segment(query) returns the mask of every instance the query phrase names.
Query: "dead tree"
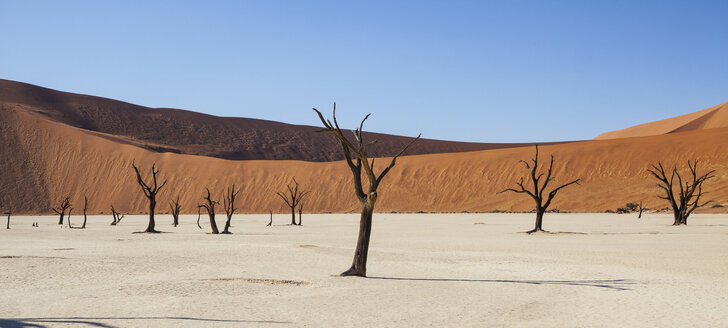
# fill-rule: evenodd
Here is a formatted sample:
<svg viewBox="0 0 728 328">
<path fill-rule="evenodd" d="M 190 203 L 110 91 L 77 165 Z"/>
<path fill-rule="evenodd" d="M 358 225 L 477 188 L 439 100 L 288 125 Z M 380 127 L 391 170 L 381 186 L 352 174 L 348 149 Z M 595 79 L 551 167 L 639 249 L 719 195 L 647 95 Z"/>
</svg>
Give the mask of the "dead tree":
<svg viewBox="0 0 728 328">
<path fill-rule="evenodd" d="M 84 220 L 82 225 L 80 229 L 85 229 L 87 221 L 87 214 L 88 200 L 86 196 L 84 196 L 84 205 L 83 212 Z"/>
<path fill-rule="evenodd" d="M 202 226 L 200 224 L 201 210 L 201 206 L 198 206 L 198 213 L 197 224 L 199 229 L 202 229 Z"/>
<path fill-rule="evenodd" d="M 65 214 L 66 216 L 66 211 L 71 207 L 70 200 L 70 196 L 66 196 L 63 200 L 61 200 L 57 206 L 51 209 L 60 216 L 58 225 L 63 225 L 64 219 Z"/>
<path fill-rule="evenodd" d="M 638 219 L 641 219 L 642 215 L 642 214 L 645 209 L 643 206 L 643 201 L 640 201 L 638 209 L 639 211 Z"/>
<path fill-rule="evenodd" d="M 554 159 L 552 154 L 550 163 L 543 181 L 544 173 L 539 171 L 539 165 L 538 154 L 539 156 L 538 146 L 536 145 L 535 157 L 531 159 L 531 163 L 521 160 L 520 162 L 524 164 L 526 168 L 530 171 L 529 178 L 533 185 L 532 187 L 528 188 L 524 185 L 524 179 L 522 176 L 519 182 L 515 183 L 518 188 L 510 188 L 500 191 L 498 194 L 510 191 L 516 193 L 523 193 L 528 195 L 535 201 L 536 207 L 536 220 L 534 229 L 526 232 L 530 234 L 539 231 L 544 231 L 542 228 L 543 215 L 551 204 L 552 200 L 560 190 L 570 185 L 579 183 L 580 178 L 561 185 L 551 190 L 544 198 L 544 193 L 550 183 L 556 179 L 552 176 Z"/>
<path fill-rule="evenodd" d="M 149 221 L 148 226 L 144 232 L 147 233 L 155 233 L 159 232 L 155 230 L 155 226 L 154 213 L 156 205 L 156 197 L 158 192 L 166 185 L 167 181 L 166 179 L 159 186 L 157 179 L 157 175 L 159 171 L 155 166 L 155 164 L 152 165 L 152 181 L 151 186 L 146 183 L 142 178 L 138 169 L 133 162 L 132 166 L 136 174 L 137 181 L 145 196 L 149 202 Z"/>
<path fill-rule="evenodd" d="M 10 219 L 12 212 L 12 207 L 10 207 L 7 212 L 3 213 L 6 215 L 7 215 L 7 222 L 6 229 L 10 229 Z"/>
<path fill-rule="evenodd" d="M 177 227 L 179 223 L 179 216 L 181 208 L 181 206 L 179 203 L 179 196 L 177 196 L 176 200 L 171 201 L 170 204 L 171 214 L 173 217 L 173 227 Z"/>
<path fill-rule="evenodd" d="M 288 195 L 281 192 L 277 192 L 277 195 L 281 197 L 289 208 L 291 209 L 292 220 L 291 225 L 297 225 L 295 215 L 296 208 L 301 201 L 308 193 L 308 191 L 299 190 L 299 184 L 293 176 L 292 181 L 294 185 L 288 184 L 287 187 L 288 191 Z"/>
<path fill-rule="evenodd" d="M 298 210 L 299 218 L 298 225 L 301 226 L 302 224 L 302 215 L 303 207 L 304 203 L 300 203 Z"/>
<path fill-rule="evenodd" d="M 688 166 L 690 173 L 690 177 L 683 182 L 683 178 L 678 171 L 677 166 L 673 167 L 672 171 L 669 178 L 660 161 L 656 167 L 653 163 L 647 171 L 660 181 L 656 185 L 665 191 L 665 196 L 658 196 L 658 198 L 667 200 L 672 208 L 674 216 L 674 221 L 673 225 L 687 225 L 687 220 L 691 213 L 696 209 L 704 206 L 711 202 L 710 200 L 702 203 L 700 203 L 701 196 L 703 195 L 702 184 L 707 180 L 714 177 L 715 169 L 701 175 L 697 175 L 697 168 L 698 162 L 697 160 L 692 163 L 688 160 Z M 674 189 L 675 176 L 677 180 L 679 190 Z"/>
<path fill-rule="evenodd" d="M 121 219 L 125 216 L 120 213 L 116 211 L 113 205 L 111 205 L 111 209 L 113 220 L 111 224 L 113 226 L 117 225 L 121 220 Z"/>
<path fill-rule="evenodd" d="M 388 166 L 383 169 L 379 175 L 375 175 L 374 158 L 370 161 L 367 148 L 378 141 L 364 142 L 362 131 L 364 122 L 371 114 L 365 116 L 357 130 L 353 131 L 354 141 L 349 140 L 339 126 L 335 116 L 336 106 L 334 102 L 333 117 L 333 123 L 325 118 L 317 109 L 313 109 L 317 114 L 325 128 L 319 131 L 331 133 L 341 144 L 346 163 L 352 172 L 355 194 L 362 206 L 358 239 L 356 249 L 351 267 L 340 275 L 345 276 L 366 276 L 366 267 L 372 224 L 372 218 L 376 201 L 378 197 L 377 190 L 383 179 L 395 165 L 396 159 L 400 156 L 415 142 L 419 139 L 419 135 L 404 146 L 391 160 Z M 362 170 L 368 181 L 368 188 L 365 193 L 362 181 Z"/>
<path fill-rule="evenodd" d="M 218 234 L 219 232 L 215 219 L 215 206 L 220 203 L 211 199 L 211 194 L 209 188 L 206 188 L 207 192 L 207 196 L 203 197 L 206 203 L 204 204 L 198 205 L 198 209 L 203 207 L 208 213 L 209 218 L 213 234 Z M 199 223 L 199 218 L 198 221 Z"/>
<path fill-rule="evenodd" d="M 231 227 L 231 220 L 234 213 L 237 209 L 234 205 L 236 197 L 240 190 L 235 191 L 235 185 L 233 184 L 231 188 L 227 188 L 224 199 L 223 205 L 226 213 L 227 219 L 224 229 L 222 233 L 225 234 L 230 234 L 229 228 Z"/>
<path fill-rule="evenodd" d="M 267 223 L 266 227 L 271 226 L 272 226 L 273 216 L 272 210 L 269 209 L 270 216 L 270 220 L 268 224 Z"/>
<path fill-rule="evenodd" d="M 69 209 L 67 217 L 68 226 L 69 228 L 73 228 L 71 222 L 71 215 L 73 208 L 74 207 L 69 207 Z"/>
</svg>

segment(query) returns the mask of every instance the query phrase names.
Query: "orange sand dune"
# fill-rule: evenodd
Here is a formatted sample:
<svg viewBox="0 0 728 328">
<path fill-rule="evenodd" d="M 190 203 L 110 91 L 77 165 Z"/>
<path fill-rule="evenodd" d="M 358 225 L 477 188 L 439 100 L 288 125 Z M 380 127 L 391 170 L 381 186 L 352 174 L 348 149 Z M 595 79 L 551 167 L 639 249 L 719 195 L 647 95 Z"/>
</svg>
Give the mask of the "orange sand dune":
<svg viewBox="0 0 728 328">
<path fill-rule="evenodd" d="M 692 113 L 680 116 L 643 124 L 627 128 L 620 130 L 603 133 L 595 138 L 595 140 L 611 139 L 633 137 L 665 134 L 679 132 L 728 127 L 728 102 L 722 104 Z"/>
<path fill-rule="evenodd" d="M 353 196 L 350 173 L 344 162 L 310 162 L 283 160 L 269 161 L 261 160 L 235 161 L 203 156 L 153 152 L 136 146 L 115 141 L 114 137 L 78 129 L 49 119 L 33 112 L 17 108 L 0 110 L 1 182 L 0 202 L 6 206 L 10 204 L 20 213 L 50 213 L 50 205 L 70 193 L 77 214 L 85 194 L 90 198 L 90 213 L 108 213 L 111 204 L 121 211 L 138 213 L 145 212 L 145 201 L 135 182 L 131 166 L 132 160 L 145 169 L 156 163 L 170 183 L 160 194 L 159 212 L 167 212 L 166 202 L 179 194 L 184 212 L 194 213 L 206 185 L 219 195 L 231 183 L 243 186 L 239 207 L 243 213 L 284 212 L 285 208 L 275 192 L 283 189 L 293 176 L 311 193 L 305 205 L 305 212 L 354 212 L 360 209 Z M 655 197 L 659 190 L 645 171 L 649 163 L 659 160 L 669 164 L 699 157 L 702 169 L 716 169 L 717 177 L 704 185 L 710 196 L 722 204 L 728 200 L 728 127 L 635 138 L 588 141 L 542 146 L 542 155 L 554 154 L 557 182 L 578 177 L 582 179 L 581 186 L 565 189 L 554 202 L 552 208 L 571 211 L 603 211 L 643 199 L 650 208 L 662 208 L 666 205 Z M 519 147 L 462 153 L 404 156 L 383 183 L 377 208 L 381 212 L 448 212 L 506 210 L 526 211 L 533 208 L 533 201 L 521 195 L 507 194 L 496 195 L 497 191 L 510 186 L 525 172 L 518 160 L 532 157 L 533 147 Z M 387 159 L 378 159 L 377 164 L 384 166 Z"/>
</svg>

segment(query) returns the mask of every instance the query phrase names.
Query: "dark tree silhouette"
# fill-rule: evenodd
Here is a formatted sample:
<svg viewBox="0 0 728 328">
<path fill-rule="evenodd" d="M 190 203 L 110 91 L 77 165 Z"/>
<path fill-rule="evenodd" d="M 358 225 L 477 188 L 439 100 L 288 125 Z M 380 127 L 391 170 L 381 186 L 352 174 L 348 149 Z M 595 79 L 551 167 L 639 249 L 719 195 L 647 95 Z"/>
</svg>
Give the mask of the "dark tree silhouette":
<svg viewBox="0 0 728 328">
<path fill-rule="evenodd" d="M 640 201 L 638 209 L 639 211 L 638 219 L 641 219 L 642 215 L 642 214 L 645 209 L 643 206 L 643 201 Z"/>
<path fill-rule="evenodd" d="M 116 211 L 113 205 L 111 205 L 111 209 L 113 220 L 111 224 L 110 225 L 114 226 L 118 224 L 124 216 L 120 213 Z"/>
<path fill-rule="evenodd" d="M 176 199 L 170 202 L 170 206 L 171 214 L 173 217 L 173 227 L 177 227 L 179 223 L 179 218 L 181 207 L 179 203 L 179 194 Z"/>
<path fill-rule="evenodd" d="M 71 215 L 73 208 L 74 207 L 69 207 L 69 209 L 67 217 L 68 226 L 69 228 L 73 228 L 71 222 Z"/>
<path fill-rule="evenodd" d="M 291 209 L 292 220 L 291 225 L 297 225 L 295 215 L 296 208 L 302 200 L 308 193 L 308 191 L 299 190 L 299 184 L 293 176 L 292 180 L 293 186 L 290 182 L 287 186 L 288 192 L 287 196 L 284 192 L 277 192 L 277 195 L 281 197 L 289 208 Z"/>
<path fill-rule="evenodd" d="M 10 219 L 12 212 L 12 207 L 11 207 L 7 210 L 9 211 L 4 212 L 5 215 L 7 215 L 7 222 L 6 229 L 10 229 Z"/>
<path fill-rule="evenodd" d="M 56 207 L 52 208 L 52 210 L 60 216 L 58 225 L 63 225 L 64 219 L 65 214 L 66 216 L 66 211 L 71 207 L 70 200 L 70 196 L 67 196 L 63 199 L 62 199 Z"/>
<path fill-rule="evenodd" d="M 209 188 L 206 188 L 207 192 L 207 196 L 203 197 L 206 203 L 198 205 L 198 209 L 203 207 L 208 213 L 209 218 L 213 234 L 218 234 L 219 232 L 215 219 L 215 206 L 219 204 L 219 201 L 215 201 L 211 199 L 211 194 Z M 199 224 L 199 219 L 198 220 L 198 226 Z M 197 217 L 199 218 L 199 213 Z"/>
<path fill-rule="evenodd" d="M 200 226 L 201 210 L 201 206 L 198 205 L 198 213 L 197 224 L 199 229 L 203 229 L 201 225 Z"/>
<path fill-rule="evenodd" d="M 137 181 L 145 196 L 149 202 L 149 221 L 148 226 L 144 232 L 147 233 L 155 233 L 159 232 L 155 230 L 155 226 L 154 213 L 156 205 L 156 197 L 158 192 L 166 185 L 167 181 L 166 179 L 159 186 L 157 179 L 157 175 L 159 171 L 155 166 L 155 164 L 152 165 L 151 174 L 152 172 L 152 181 L 151 186 L 146 183 L 142 178 L 138 169 L 133 162 L 132 166 L 136 174 Z"/>
<path fill-rule="evenodd" d="M 266 227 L 268 226 L 272 226 L 273 216 L 272 210 L 269 209 L 270 216 L 270 220 L 269 222 L 266 226 Z"/>
<path fill-rule="evenodd" d="M 699 176 L 697 172 L 698 161 L 696 160 L 692 163 L 688 160 L 688 167 L 691 175 L 684 182 L 676 166 L 673 168 L 669 178 L 660 161 L 656 167 L 653 163 L 647 171 L 660 181 L 656 185 L 665 191 L 665 196 L 658 196 L 658 198 L 667 200 L 672 208 L 674 216 L 674 221 L 673 225 L 687 225 L 687 219 L 694 210 L 711 202 L 710 200 L 700 204 L 700 198 L 704 193 L 702 189 L 702 184 L 707 180 L 714 177 L 715 169 Z M 677 180 L 679 190 L 674 189 L 675 176 Z"/>
<path fill-rule="evenodd" d="M 333 123 L 325 118 L 317 109 L 313 109 L 317 114 L 325 128 L 319 131 L 331 133 L 341 144 L 346 163 L 352 171 L 355 195 L 362 205 L 359 234 L 356 249 L 351 267 L 340 275 L 345 276 L 366 276 L 366 267 L 374 207 L 378 197 L 377 190 L 383 179 L 395 165 L 396 159 L 400 156 L 415 142 L 419 139 L 419 135 L 403 147 L 401 151 L 394 156 L 388 166 L 383 169 L 379 175 L 375 175 L 374 158 L 369 161 L 368 152 L 368 147 L 376 143 L 376 140 L 365 143 L 362 134 L 363 124 L 371 114 L 365 116 L 357 130 L 353 131 L 354 141 L 349 140 L 339 126 L 335 116 L 336 106 L 334 102 L 333 117 Z M 365 193 L 362 181 L 362 168 L 368 180 L 368 188 Z"/>
<path fill-rule="evenodd" d="M 510 188 L 500 191 L 498 194 L 509 191 L 517 193 L 523 193 L 532 197 L 536 205 L 536 220 L 534 229 L 526 232 L 530 234 L 539 231 L 544 231 L 542 227 L 543 215 L 551 204 L 552 200 L 560 190 L 570 185 L 579 183 L 580 178 L 561 185 L 551 190 L 544 198 L 544 193 L 550 183 L 556 179 L 552 176 L 554 159 L 553 154 L 544 180 L 543 181 L 544 173 L 538 171 L 539 167 L 538 154 L 539 156 L 538 146 L 536 146 L 535 157 L 531 159 L 531 164 L 521 159 L 521 161 L 530 172 L 529 177 L 533 185 L 530 191 L 524 184 L 524 179 L 522 176 L 519 182 L 515 183 L 518 188 Z"/>
<path fill-rule="evenodd" d="M 86 196 L 84 196 L 84 204 L 83 213 L 84 219 L 81 229 L 85 229 L 87 221 L 87 216 L 88 200 Z"/>
<path fill-rule="evenodd" d="M 224 229 L 222 233 L 225 234 L 230 234 L 229 228 L 231 227 L 231 220 L 234 213 L 237 209 L 234 205 L 236 197 L 240 190 L 235 191 L 235 185 L 233 184 L 231 188 L 227 188 L 225 195 L 223 204 L 226 214 L 227 218 Z"/>
<path fill-rule="evenodd" d="M 302 224 L 302 217 L 303 207 L 304 203 L 300 203 L 299 207 L 298 208 L 299 219 L 298 224 L 300 227 Z"/>
</svg>

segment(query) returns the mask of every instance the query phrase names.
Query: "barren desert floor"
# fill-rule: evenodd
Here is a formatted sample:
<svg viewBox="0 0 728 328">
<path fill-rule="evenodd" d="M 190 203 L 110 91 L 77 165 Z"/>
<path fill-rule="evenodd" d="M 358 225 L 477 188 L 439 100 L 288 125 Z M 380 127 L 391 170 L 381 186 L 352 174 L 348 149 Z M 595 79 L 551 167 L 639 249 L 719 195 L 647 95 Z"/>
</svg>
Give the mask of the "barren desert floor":
<svg viewBox="0 0 728 328">
<path fill-rule="evenodd" d="M 0 327 L 451 327 L 728 327 L 728 215 L 692 215 L 688 226 L 673 227 L 671 215 L 648 214 L 639 221 L 634 214 L 546 214 L 544 228 L 559 233 L 530 235 L 520 233 L 532 227 L 534 214 L 375 214 L 367 278 L 338 277 L 350 264 L 358 230 L 358 214 L 305 215 L 301 227 L 283 225 L 291 217 L 277 214 L 273 227 L 265 227 L 269 215 L 242 215 L 233 217 L 233 235 L 208 235 L 209 223 L 200 231 L 192 214 L 181 218 L 182 225 L 174 228 L 168 215 L 157 215 L 159 234 L 133 234 L 147 226 L 145 216 L 128 216 L 116 227 L 109 226 L 110 216 L 91 216 L 86 230 L 59 228 L 56 217 L 12 217 L 11 230 L 0 230 Z M 73 224 L 82 223 L 76 215 Z"/>
</svg>

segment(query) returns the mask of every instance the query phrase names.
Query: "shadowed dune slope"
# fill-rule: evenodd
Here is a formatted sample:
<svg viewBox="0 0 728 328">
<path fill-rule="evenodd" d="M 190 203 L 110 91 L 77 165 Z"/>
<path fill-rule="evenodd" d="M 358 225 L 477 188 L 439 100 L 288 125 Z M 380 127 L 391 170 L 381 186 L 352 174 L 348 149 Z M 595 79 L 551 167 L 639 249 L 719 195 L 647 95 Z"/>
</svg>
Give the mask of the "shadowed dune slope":
<svg viewBox="0 0 728 328">
<path fill-rule="evenodd" d="M 141 213 L 146 210 L 145 200 L 136 184 L 131 166 L 133 160 L 147 173 L 153 162 L 161 168 L 161 177 L 170 180 L 159 196 L 158 212 L 168 212 L 167 201 L 179 195 L 185 213 L 194 213 L 207 185 L 219 198 L 226 186 L 233 183 L 243 186 L 239 206 L 241 213 L 285 212 L 285 208 L 275 192 L 283 189 L 293 176 L 311 193 L 305 204 L 305 212 L 354 212 L 361 209 L 354 198 L 350 172 L 343 162 L 268 161 L 258 160 L 235 161 L 203 156 L 156 152 L 118 141 L 112 137 L 71 127 L 26 110 L 4 108 L 2 112 L 3 132 L 0 142 L 3 155 L 14 159 L 0 161 L 2 166 L 0 202 L 13 205 L 19 213 L 50 213 L 49 205 L 70 193 L 74 207 L 79 208 L 85 194 L 90 198 L 90 213 L 108 213 L 111 204 L 123 212 Z M 542 146 L 544 162 L 549 154 L 556 156 L 555 175 L 560 183 L 579 176 L 583 184 L 562 190 L 551 208 L 573 211 L 602 211 L 642 200 L 651 208 L 662 208 L 666 205 L 655 197 L 659 190 L 646 171 L 649 163 L 661 160 L 668 165 L 699 157 L 702 169 L 716 169 L 717 177 L 704 184 L 711 198 L 725 204 L 728 197 L 728 127 L 635 138 L 588 141 Z M 497 191 L 512 185 L 525 171 L 518 161 L 533 156 L 532 146 L 472 152 L 407 156 L 402 158 L 381 185 L 377 211 L 382 212 L 449 212 L 503 210 L 527 211 L 533 208 L 532 200 L 523 195 L 505 194 L 496 195 Z M 387 159 L 378 159 L 379 169 L 387 163 Z"/>
<path fill-rule="evenodd" d="M 643 124 L 615 131 L 606 132 L 596 137 L 595 140 L 611 139 L 633 137 L 665 134 L 688 131 L 728 127 L 728 102 L 702 110 L 684 115 L 653 122 Z"/>
<path fill-rule="evenodd" d="M 344 160 L 337 143 L 327 135 L 313 132 L 320 129 L 312 126 L 294 125 L 271 121 L 245 118 L 224 118 L 184 110 L 164 108 L 149 108 L 105 98 L 63 92 L 23 83 L 0 79 L 0 106 L 9 109 L 21 109 L 42 115 L 51 120 L 90 131 L 102 133 L 118 142 L 131 144 L 154 151 L 199 155 L 238 160 L 263 159 L 316 161 Z M 457 142 L 423 139 L 408 150 L 408 154 L 447 153 L 513 147 L 525 144 L 498 144 Z M 380 140 L 370 148 L 373 156 L 393 156 L 410 137 L 371 133 L 365 133 L 367 140 Z"/>
</svg>

